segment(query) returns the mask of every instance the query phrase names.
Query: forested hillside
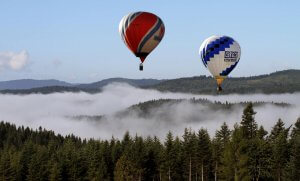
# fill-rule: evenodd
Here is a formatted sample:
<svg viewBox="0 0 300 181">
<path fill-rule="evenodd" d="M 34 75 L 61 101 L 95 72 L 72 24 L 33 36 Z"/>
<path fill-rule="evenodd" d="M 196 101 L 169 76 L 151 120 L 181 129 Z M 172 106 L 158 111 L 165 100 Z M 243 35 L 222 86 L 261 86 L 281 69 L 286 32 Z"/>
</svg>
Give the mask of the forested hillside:
<svg viewBox="0 0 300 181">
<path fill-rule="evenodd" d="M 36 93 L 43 94 L 57 93 L 70 92 L 74 92 L 72 93 L 81 92 L 85 92 L 94 93 L 99 92 L 99 90 L 89 89 L 82 89 L 75 87 L 56 86 L 48 86 L 46 87 L 35 88 L 29 89 L 25 89 L 7 90 L 1 90 L 0 93 L 5 94 L 18 94 L 22 95 L 29 94 L 38 94 Z"/>
<path fill-rule="evenodd" d="M 285 125 L 280 118 L 269 133 L 262 126 L 258 126 L 254 118 L 255 112 L 251 103 L 244 109 L 240 123 L 235 125 L 231 131 L 225 122 L 211 138 L 206 129 L 194 130 L 190 128 L 185 129 L 183 135 L 179 137 L 174 135 L 170 132 L 166 134 L 165 140 L 160 140 L 155 137 L 148 137 L 144 138 L 137 135 L 132 136 L 127 132 L 121 140 L 113 138 L 109 140 L 82 139 L 73 135 L 67 136 L 57 135 L 53 132 L 42 129 L 33 130 L 3 122 L 0 123 L 0 180 L 150 180 L 220 180 L 284 180 L 297 181 L 300 177 L 300 117 L 293 126 Z"/>
<path fill-rule="evenodd" d="M 144 102 L 139 103 L 131 106 L 124 110 L 118 111 L 115 116 L 120 117 L 118 118 L 132 117 L 132 112 L 136 113 L 136 116 L 146 118 L 151 118 L 154 116 L 159 117 L 161 121 L 167 121 L 171 119 L 174 114 L 173 112 L 177 110 L 171 106 L 175 106 L 182 103 L 186 103 L 192 106 L 203 106 L 201 112 L 197 113 L 203 115 L 196 118 L 199 122 L 204 114 L 208 114 L 205 112 L 209 110 L 220 111 L 226 111 L 231 112 L 237 107 L 245 107 L 250 102 L 243 102 L 233 103 L 225 102 L 225 103 L 217 101 L 211 101 L 207 99 L 197 99 L 193 98 L 191 99 L 164 99 L 152 100 Z M 80 120 L 84 120 L 97 121 L 104 120 L 109 121 L 108 115 L 78 115 L 70 117 L 71 119 Z M 262 106 L 271 105 L 279 107 L 290 107 L 294 105 L 282 102 L 276 103 L 278 102 L 266 102 L 260 101 L 262 102 L 252 102 L 253 107 L 257 107 Z M 156 112 L 161 109 L 166 107 L 166 111 L 162 111 Z M 170 120 L 169 123 L 173 123 Z"/>
<path fill-rule="evenodd" d="M 264 75 L 249 77 L 232 78 L 230 77 L 225 80 L 222 85 L 223 89 L 222 94 L 239 93 L 239 94 L 250 93 L 264 93 L 268 94 L 273 93 L 291 93 L 300 91 L 300 70 L 287 70 L 283 71 L 279 71 L 268 75 Z M 182 92 L 200 94 L 200 93 L 207 94 L 217 94 L 216 87 L 216 82 L 212 77 L 200 76 L 201 77 L 184 78 L 169 80 L 150 87 L 161 91 Z"/>
<path fill-rule="evenodd" d="M 206 106 L 211 110 L 217 111 L 218 110 L 229 110 L 233 108 L 235 106 L 241 106 L 245 107 L 250 102 L 243 102 L 233 103 L 225 102 L 225 103 L 218 101 L 211 101 L 207 99 L 197 99 L 194 98 L 190 99 L 164 99 L 152 100 L 140 103 L 132 106 L 127 109 L 127 111 L 136 110 L 142 111 L 141 112 L 141 114 L 147 114 L 151 109 L 155 108 L 159 108 L 159 107 L 167 104 L 168 105 L 176 104 L 180 103 L 185 102 L 189 103 L 193 105 L 199 105 Z M 268 104 L 276 106 L 284 107 L 291 106 L 290 104 L 282 102 L 279 103 L 275 102 L 266 102 L 260 101 L 262 102 L 252 102 L 253 107 L 262 106 L 268 105 Z"/>
<path fill-rule="evenodd" d="M 88 84 L 75 84 L 71 86 L 50 86 L 28 89 L 17 89 L 19 90 L 12 89 L 0 90 L 0 93 L 5 94 L 26 94 L 39 93 L 46 94 L 58 92 L 78 92 L 80 91 L 90 93 L 97 93 L 101 92 L 103 87 L 112 83 L 125 83 L 135 87 L 149 89 L 153 89 L 161 91 L 178 92 L 200 94 L 219 94 L 216 90 L 216 83 L 214 78 L 205 76 L 197 76 L 193 77 L 165 80 L 147 79 L 132 79 L 118 78 L 106 79 L 101 81 Z M 286 70 L 273 73 L 267 75 L 263 75 L 250 77 L 227 78 L 223 83 L 223 90 L 220 94 L 229 94 L 236 93 L 240 94 L 253 93 L 264 93 L 268 94 L 275 93 L 289 93 L 300 92 L 300 70 Z"/>
</svg>

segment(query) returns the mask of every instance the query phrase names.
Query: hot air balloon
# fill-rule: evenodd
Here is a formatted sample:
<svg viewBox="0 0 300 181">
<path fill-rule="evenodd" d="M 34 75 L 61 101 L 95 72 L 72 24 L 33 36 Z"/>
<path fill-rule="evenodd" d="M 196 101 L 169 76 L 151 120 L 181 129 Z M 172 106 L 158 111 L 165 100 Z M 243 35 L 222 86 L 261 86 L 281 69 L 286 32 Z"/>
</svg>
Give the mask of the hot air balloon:
<svg viewBox="0 0 300 181">
<path fill-rule="evenodd" d="M 165 29 L 164 25 L 162 21 L 159 17 L 154 14 L 147 12 L 135 12 L 127 15 L 123 17 L 119 25 L 119 32 L 124 42 L 129 49 L 134 53 L 136 57 L 139 57 L 141 62 L 140 65 L 140 70 L 143 71 L 143 63 L 148 55 L 152 52 L 162 39 L 164 35 Z"/>
<path fill-rule="evenodd" d="M 238 63 L 240 59 L 241 54 L 241 50 L 239 45 L 237 41 L 236 42 L 233 38 L 226 36 L 212 36 L 204 40 L 204 41 L 200 47 L 199 53 L 201 57 L 201 59 L 204 65 L 210 72 L 213 75 L 217 82 L 218 87 L 217 90 L 220 91 L 222 90 L 221 85 L 223 81 L 228 75 L 236 66 Z"/>
</svg>

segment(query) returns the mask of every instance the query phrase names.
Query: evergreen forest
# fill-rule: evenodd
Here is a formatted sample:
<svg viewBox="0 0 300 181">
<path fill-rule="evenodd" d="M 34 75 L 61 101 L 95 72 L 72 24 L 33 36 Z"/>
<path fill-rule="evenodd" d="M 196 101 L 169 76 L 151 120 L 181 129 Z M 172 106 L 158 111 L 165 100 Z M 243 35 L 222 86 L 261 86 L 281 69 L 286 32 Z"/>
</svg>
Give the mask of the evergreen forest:
<svg viewBox="0 0 300 181">
<path fill-rule="evenodd" d="M 42 128 L 35 130 L 22 126 L 18 127 L 8 122 L 0 121 L 0 180 L 27 180 L 31 181 L 46 180 L 56 181 L 61 180 L 135 180 L 139 181 L 182 180 L 196 181 L 223 180 L 245 181 L 249 180 L 275 180 L 300 181 L 300 118 L 296 119 L 293 125 L 285 125 L 283 119 L 274 120 L 274 124 L 269 132 L 257 123 L 255 119 L 255 111 L 251 102 L 245 106 L 240 122 L 235 124 L 231 130 L 225 121 L 222 126 L 211 136 L 205 128 L 198 130 L 187 128 L 183 130 L 183 135 L 174 135 L 170 130 L 162 140 L 156 137 L 142 137 L 134 133 L 126 132 L 121 140 L 113 137 L 109 140 L 85 139 L 72 135 L 63 136 Z"/>
</svg>

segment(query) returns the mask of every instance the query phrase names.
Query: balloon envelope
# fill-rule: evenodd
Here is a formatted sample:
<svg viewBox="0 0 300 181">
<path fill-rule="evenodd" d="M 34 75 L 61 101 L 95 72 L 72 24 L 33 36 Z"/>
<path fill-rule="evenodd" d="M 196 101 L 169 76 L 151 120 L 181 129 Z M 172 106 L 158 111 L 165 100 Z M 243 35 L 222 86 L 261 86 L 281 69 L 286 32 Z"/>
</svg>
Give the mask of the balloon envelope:
<svg viewBox="0 0 300 181">
<path fill-rule="evenodd" d="M 236 42 L 233 38 L 226 36 L 212 36 L 204 40 L 204 41 L 200 47 L 199 52 L 202 61 L 204 65 L 217 80 L 219 87 L 222 82 L 227 76 L 236 66 L 238 63 L 240 59 L 241 54 L 241 50 L 239 45 L 237 41 Z"/>
<path fill-rule="evenodd" d="M 154 48 L 159 44 L 162 39 L 164 35 L 165 29 L 164 25 L 161 19 L 157 16 L 151 13 L 147 12 L 135 12 L 127 15 L 123 17 L 119 25 L 119 32 L 123 40 L 126 45 L 135 55 L 141 59 L 141 62 L 144 62 L 145 59 Z"/>
</svg>

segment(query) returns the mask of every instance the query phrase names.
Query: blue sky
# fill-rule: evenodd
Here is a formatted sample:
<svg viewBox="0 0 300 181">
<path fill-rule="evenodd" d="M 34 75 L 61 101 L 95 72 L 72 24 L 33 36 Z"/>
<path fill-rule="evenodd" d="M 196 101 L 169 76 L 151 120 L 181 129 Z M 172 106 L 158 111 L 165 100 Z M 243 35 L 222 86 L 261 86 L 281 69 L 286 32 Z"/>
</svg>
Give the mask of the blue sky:
<svg viewBox="0 0 300 181">
<path fill-rule="evenodd" d="M 198 54 L 198 50 L 203 40 L 212 35 L 227 35 L 232 37 L 240 43 L 242 51 L 241 60 L 234 71 L 229 75 L 234 77 L 241 76 L 258 75 L 291 68 L 300 69 L 300 39 L 299 35 L 300 29 L 300 1 L 280 1 L 272 0 L 260 1 L 208 1 L 192 0 L 188 1 L 176 0 L 169 1 L 139 0 L 90 0 L 86 1 L 80 0 L 29 0 L 23 1 L 9 0 L 0 2 L 0 80 L 7 80 L 27 78 L 42 79 L 57 79 L 72 82 L 91 82 L 113 77 L 142 78 L 173 78 L 203 75 L 210 75 L 207 69 L 203 66 Z M 122 41 L 118 33 L 119 22 L 124 15 L 135 11 L 147 11 L 157 14 L 164 22 L 166 29 L 165 35 L 161 43 L 148 57 L 144 65 L 144 72 L 139 72 L 138 67 L 139 61 L 127 48 Z"/>
</svg>

